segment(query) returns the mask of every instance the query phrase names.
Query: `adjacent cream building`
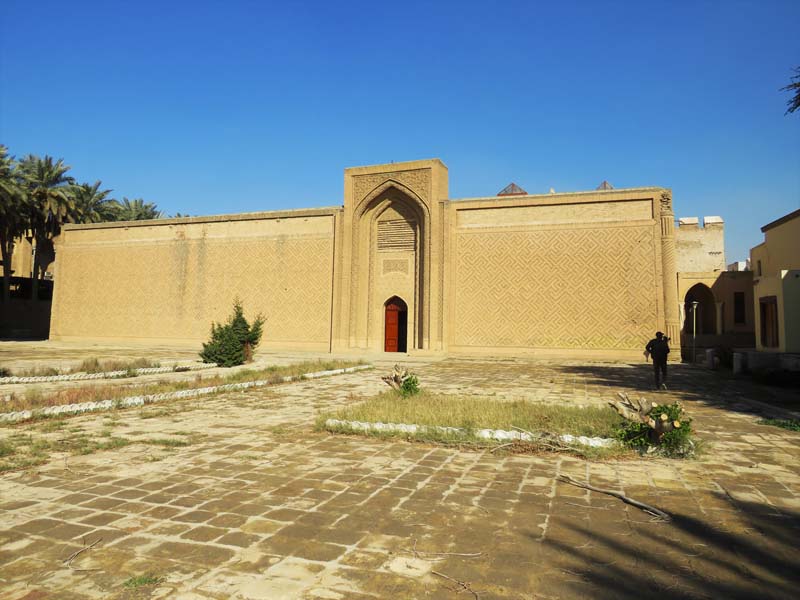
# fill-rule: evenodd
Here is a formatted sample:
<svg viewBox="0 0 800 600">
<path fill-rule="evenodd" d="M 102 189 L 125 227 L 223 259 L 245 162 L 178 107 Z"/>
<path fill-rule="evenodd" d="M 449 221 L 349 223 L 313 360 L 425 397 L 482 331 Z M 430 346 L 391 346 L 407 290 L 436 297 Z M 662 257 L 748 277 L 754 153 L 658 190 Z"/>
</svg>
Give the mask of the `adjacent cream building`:
<svg viewBox="0 0 800 600">
<path fill-rule="evenodd" d="M 765 241 L 751 249 L 751 267 L 754 273 L 754 307 L 756 330 L 756 347 L 759 351 L 783 353 L 800 353 L 800 209 L 761 227 Z"/>
<path fill-rule="evenodd" d="M 65 226 L 57 248 L 55 292 L 50 339 L 106 339 L 149 342 L 197 342 L 207 339 L 212 321 L 225 320 L 236 297 L 242 300 L 248 315 L 265 314 L 265 347 L 331 351 L 353 350 L 511 354 L 527 352 L 594 354 L 603 357 L 639 355 L 656 330 L 664 331 L 678 343 L 680 326 L 672 194 L 665 188 L 606 189 L 577 193 L 529 195 L 521 191 L 498 197 L 450 199 L 447 167 L 437 159 L 345 169 L 343 206 L 222 216 Z"/>
</svg>

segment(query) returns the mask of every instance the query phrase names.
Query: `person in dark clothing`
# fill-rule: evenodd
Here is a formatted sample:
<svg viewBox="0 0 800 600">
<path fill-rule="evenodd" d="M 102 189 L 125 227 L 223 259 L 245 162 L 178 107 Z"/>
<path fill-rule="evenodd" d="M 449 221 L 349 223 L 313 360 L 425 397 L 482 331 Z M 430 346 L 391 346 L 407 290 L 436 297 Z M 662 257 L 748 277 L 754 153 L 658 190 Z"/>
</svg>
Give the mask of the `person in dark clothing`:
<svg viewBox="0 0 800 600">
<path fill-rule="evenodd" d="M 665 381 L 667 376 L 667 357 L 670 351 L 669 344 L 669 338 L 659 331 L 654 339 L 649 341 L 645 349 L 645 355 L 652 357 L 653 361 L 655 385 L 656 389 L 666 389 Z"/>
</svg>

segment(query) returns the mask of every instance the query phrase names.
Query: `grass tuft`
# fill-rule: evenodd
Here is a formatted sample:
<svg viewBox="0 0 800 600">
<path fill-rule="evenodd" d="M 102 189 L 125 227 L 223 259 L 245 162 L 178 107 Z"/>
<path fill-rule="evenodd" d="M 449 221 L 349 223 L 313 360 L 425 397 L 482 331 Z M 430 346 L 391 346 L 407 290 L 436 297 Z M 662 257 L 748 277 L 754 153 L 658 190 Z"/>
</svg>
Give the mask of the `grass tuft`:
<svg viewBox="0 0 800 600">
<path fill-rule="evenodd" d="M 0 441 L 0 458 L 12 455 L 14 454 L 16 450 L 14 446 L 4 441 Z"/>
<path fill-rule="evenodd" d="M 133 589 L 145 586 L 156 585 L 162 582 L 164 578 L 150 574 L 144 574 L 146 575 L 133 576 L 126 580 L 123 584 L 124 587 Z"/>
<path fill-rule="evenodd" d="M 122 371 L 131 372 L 141 368 L 156 368 L 161 366 L 160 362 L 141 357 L 130 360 L 108 360 L 102 361 L 95 357 L 91 357 L 84 360 L 76 367 L 71 370 L 72 373 L 97 373 L 115 371 Z"/>
<path fill-rule="evenodd" d="M 191 445 L 191 442 L 184 439 L 176 438 L 155 438 L 151 439 L 138 440 L 139 443 L 142 443 L 167 447 L 185 447 Z"/>
</svg>

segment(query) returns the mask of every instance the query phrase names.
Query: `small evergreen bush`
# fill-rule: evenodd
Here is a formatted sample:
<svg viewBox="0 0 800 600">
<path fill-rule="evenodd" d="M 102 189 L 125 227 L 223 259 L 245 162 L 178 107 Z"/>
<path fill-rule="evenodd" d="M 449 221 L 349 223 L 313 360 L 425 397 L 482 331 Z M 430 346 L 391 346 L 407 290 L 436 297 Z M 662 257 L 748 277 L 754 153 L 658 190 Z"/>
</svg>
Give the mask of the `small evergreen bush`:
<svg viewBox="0 0 800 600">
<path fill-rule="evenodd" d="M 263 316 L 258 315 L 251 326 L 246 319 L 241 302 L 237 298 L 234 302 L 234 312 L 225 324 L 212 323 L 210 341 L 203 344 L 203 349 L 200 354 L 202 361 L 208 363 L 215 363 L 223 367 L 230 367 L 240 365 L 252 361 L 253 353 L 260 341 L 262 335 L 264 320 Z"/>
</svg>

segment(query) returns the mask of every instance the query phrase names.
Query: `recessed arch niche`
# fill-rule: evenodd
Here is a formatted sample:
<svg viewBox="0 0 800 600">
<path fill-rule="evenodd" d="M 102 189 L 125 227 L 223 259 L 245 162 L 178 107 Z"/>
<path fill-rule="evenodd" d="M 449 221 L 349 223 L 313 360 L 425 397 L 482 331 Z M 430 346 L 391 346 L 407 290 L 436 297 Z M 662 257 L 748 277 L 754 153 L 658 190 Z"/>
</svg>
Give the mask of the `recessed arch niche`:
<svg viewBox="0 0 800 600">
<path fill-rule="evenodd" d="M 699 335 L 702 334 L 716 334 L 716 324 L 715 299 L 712 291 L 709 287 L 702 283 L 697 283 L 687 291 L 684 301 L 684 309 L 685 313 L 684 328 L 685 333 L 691 335 L 695 332 Z"/>
<path fill-rule="evenodd" d="M 430 214 L 427 206 L 413 191 L 399 182 L 390 180 L 377 187 L 360 202 L 353 215 L 353 268 L 355 288 L 353 292 L 355 302 L 351 303 L 350 336 L 360 346 L 384 350 L 385 304 L 386 298 L 397 297 L 404 298 L 407 305 L 408 350 L 426 348 L 429 334 L 428 309 L 430 226 Z"/>
</svg>

